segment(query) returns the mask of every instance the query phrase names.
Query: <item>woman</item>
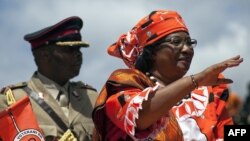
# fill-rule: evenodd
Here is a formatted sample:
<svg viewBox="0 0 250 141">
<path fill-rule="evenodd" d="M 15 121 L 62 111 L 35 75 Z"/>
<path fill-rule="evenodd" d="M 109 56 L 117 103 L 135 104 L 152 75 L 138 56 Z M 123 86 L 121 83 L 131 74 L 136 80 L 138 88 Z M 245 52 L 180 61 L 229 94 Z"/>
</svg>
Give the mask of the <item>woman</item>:
<svg viewBox="0 0 250 141">
<path fill-rule="evenodd" d="M 223 135 L 220 127 L 226 124 L 232 124 L 232 119 L 225 114 L 223 99 L 219 99 L 223 93 L 226 84 L 232 83 L 232 80 L 221 77 L 220 73 L 228 68 L 237 66 L 244 60 L 237 56 L 217 64 L 211 66 L 199 73 L 189 76 L 184 76 L 189 69 L 194 53 L 194 48 L 197 43 L 196 39 L 191 39 L 189 32 L 183 21 L 181 16 L 175 11 L 161 10 L 150 12 L 152 13 L 140 20 L 131 31 L 121 36 L 115 44 L 111 45 L 108 49 L 108 54 L 122 59 L 130 69 L 118 69 L 111 74 L 99 95 L 93 114 L 93 119 L 102 140 L 171 140 L 207 140 L 222 139 Z M 209 124 L 202 125 L 205 122 Z"/>
</svg>

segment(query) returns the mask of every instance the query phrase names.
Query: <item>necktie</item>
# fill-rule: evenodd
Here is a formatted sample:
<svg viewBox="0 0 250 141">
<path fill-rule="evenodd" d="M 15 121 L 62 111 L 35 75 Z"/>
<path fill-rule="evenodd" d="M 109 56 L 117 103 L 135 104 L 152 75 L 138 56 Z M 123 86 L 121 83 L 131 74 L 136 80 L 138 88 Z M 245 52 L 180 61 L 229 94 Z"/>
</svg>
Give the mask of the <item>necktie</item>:
<svg viewBox="0 0 250 141">
<path fill-rule="evenodd" d="M 64 91 L 60 91 L 56 99 L 58 100 L 60 106 L 64 112 L 67 117 L 68 117 L 69 110 L 68 109 L 68 99 L 65 93 L 62 92 Z"/>
<path fill-rule="evenodd" d="M 61 107 L 67 107 L 68 105 L 68 99 L 66 95 L 66 94 L 61 91 L 60 91 L 56 99 L 57 99 Z"/>
</svg>

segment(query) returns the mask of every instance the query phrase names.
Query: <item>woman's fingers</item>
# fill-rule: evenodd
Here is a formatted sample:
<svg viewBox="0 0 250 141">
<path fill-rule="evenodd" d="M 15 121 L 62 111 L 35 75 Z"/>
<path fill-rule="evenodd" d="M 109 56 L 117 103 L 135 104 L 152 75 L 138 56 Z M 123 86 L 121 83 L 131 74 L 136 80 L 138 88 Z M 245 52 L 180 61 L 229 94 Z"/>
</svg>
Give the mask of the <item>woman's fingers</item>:
<svg viewBox="0 0 250 141">
<path fill-rule="evenodd" d="M 239 55 L 236 56 L 231 58 L 217 64 L 211 66 L 206 69 L 199 74 L 200 78 L 198 78 L 199 83 L 203 85 L 210 85 L 227 84 L 232 83 L 234 82 L 230 79 L 225 78 L 221 79 L 218 78 L 218 75 L 228 68 L 239 66 L 243 61 L 243 58 L 239 57 L 241 56 Z"/>
<path fill-rule="evenodd" d="M 230 60 L 227 62 L 227 66 L 230 67 L 234 67 L 239 65 L 241 65 L 239 64 L 243 62 L 243 58 L 239 58 L 237 59 Z"/>
<path fill-rule="evenodd" d="M 231 58 L 218 64 L 217 63 L 214 69 L 222 72 L 223 71 L 228 68 L 239 66 L 241 62 L 242 63 L 243 62 L 243 58 L 239 57 L 241 56 L 239 55 L 236 56 Z"/>
</svg>

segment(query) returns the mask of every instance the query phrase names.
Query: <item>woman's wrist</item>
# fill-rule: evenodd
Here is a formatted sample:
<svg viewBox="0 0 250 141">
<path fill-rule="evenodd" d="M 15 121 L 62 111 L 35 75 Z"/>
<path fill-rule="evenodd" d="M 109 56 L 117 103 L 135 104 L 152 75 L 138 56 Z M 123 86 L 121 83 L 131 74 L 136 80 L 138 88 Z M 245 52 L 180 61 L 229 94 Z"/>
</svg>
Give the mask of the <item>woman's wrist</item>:
<svg viewBox="0 0 250 141">
<path fill-rule="evenodd" d="M 198 88 L 199 87 L 198 83 L 195 78 L 193 74 L 190 75 L 190 76 L 192 83 L 195 88 Z"/>
</svg>

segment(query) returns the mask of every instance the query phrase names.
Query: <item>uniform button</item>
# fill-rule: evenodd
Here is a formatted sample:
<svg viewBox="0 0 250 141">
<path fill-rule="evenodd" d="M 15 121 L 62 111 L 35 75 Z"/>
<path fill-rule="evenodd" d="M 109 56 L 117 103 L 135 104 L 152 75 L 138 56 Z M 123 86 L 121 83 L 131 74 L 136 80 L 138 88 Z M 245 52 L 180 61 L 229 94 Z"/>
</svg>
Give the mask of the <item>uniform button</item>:
<svg viewBox="0 0 250 141">
<path fill-rule="evenodd" d="M 73 91 L 73 95 L 76 97 L 79 97 L 79 94 L 75 91 Z"/>
</svg>

